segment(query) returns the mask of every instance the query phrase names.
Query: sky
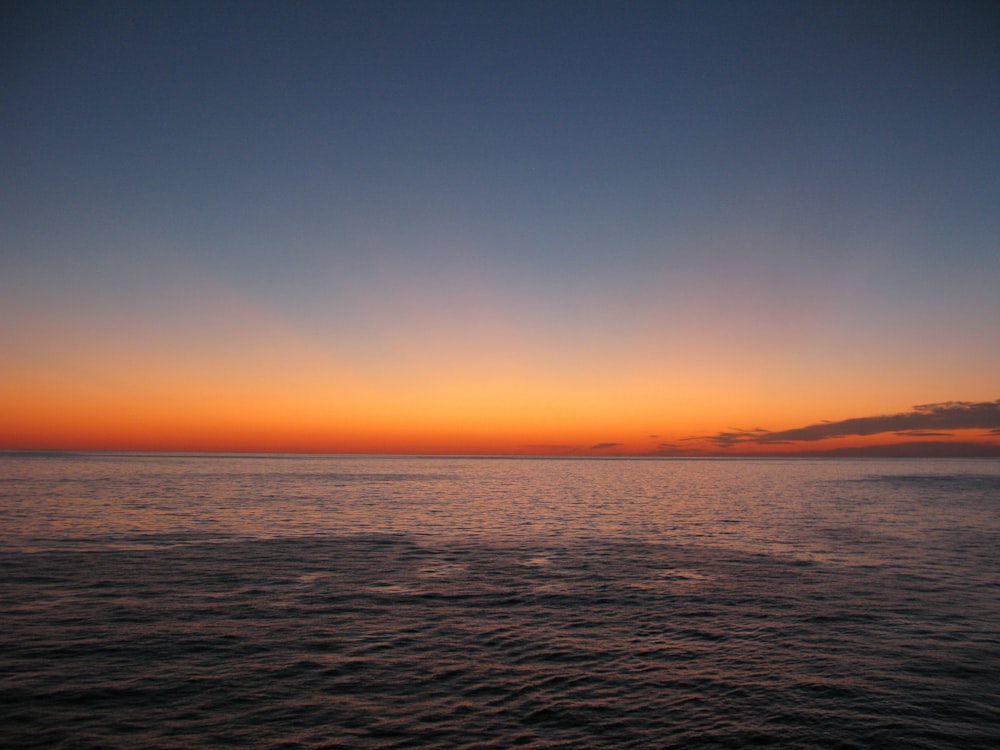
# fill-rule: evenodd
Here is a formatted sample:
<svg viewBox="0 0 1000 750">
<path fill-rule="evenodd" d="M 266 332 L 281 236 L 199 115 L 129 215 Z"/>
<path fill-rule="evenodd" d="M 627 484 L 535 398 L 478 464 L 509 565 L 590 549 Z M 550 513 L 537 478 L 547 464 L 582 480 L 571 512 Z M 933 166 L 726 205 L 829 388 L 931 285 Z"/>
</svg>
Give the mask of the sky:
<svg viewBox="0 0 1000 750">
<path fill-rule="evenodd" d="M 64 449 L 582 455 L 680 455 L 850 452 L 1000 455 L 1000 18 L 993 2 L 371 2 L 25 2 L 4 4 L 0 20 L 0 449 Z"/>
</svg>

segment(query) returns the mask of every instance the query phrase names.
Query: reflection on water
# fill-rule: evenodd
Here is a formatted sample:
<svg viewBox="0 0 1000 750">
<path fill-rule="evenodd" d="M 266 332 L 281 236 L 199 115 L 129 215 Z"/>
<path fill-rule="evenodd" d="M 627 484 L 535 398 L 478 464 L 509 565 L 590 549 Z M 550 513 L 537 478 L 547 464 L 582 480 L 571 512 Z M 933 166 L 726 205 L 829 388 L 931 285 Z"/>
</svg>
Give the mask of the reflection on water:
<svg viewBox="0 0 1000 750">
<path fill-rule="evenodd" d="M 83 455 L 71 457 L 0 456 L 0 745 L 45 747 L 224 746 L 352 747 L 727 747 L 769 744 L 785 747 L 991 747 L 1000 732 L 1000 575 L 1000 464 L 988 461 L 593 461 L 452 459 L 120 457 Z"/>
</svg>

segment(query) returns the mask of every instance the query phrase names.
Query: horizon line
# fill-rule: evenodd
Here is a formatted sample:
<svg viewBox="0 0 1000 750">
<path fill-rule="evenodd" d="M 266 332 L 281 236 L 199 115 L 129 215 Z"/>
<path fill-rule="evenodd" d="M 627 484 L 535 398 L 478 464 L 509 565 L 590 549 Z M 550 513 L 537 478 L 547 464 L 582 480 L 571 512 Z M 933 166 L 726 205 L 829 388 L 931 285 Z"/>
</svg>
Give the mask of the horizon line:
<svg viewBox="0 0 1000 750">
<path fill-rule="evenodd" d="M 1000 444 L 987 442 L 909 441 L 876 445 L 817 450 L 759 451 L 745 452 L 652 453 L 648 452 L 594 453 L 494 453 L 388 452 L 367 451 L 351 452 L 284 450 L 241 450 L 106 448 L 0 448 L 0 455 L 52 456 L 82 454 L 127 455 L 152 455 L 182 457 L 248 457 L 278 456 L 301 457 L 414 458 L 615 460 L 814 459 L 854 459 L 858 458 L 909 459 L 1000 458 Z"/>
</svg>

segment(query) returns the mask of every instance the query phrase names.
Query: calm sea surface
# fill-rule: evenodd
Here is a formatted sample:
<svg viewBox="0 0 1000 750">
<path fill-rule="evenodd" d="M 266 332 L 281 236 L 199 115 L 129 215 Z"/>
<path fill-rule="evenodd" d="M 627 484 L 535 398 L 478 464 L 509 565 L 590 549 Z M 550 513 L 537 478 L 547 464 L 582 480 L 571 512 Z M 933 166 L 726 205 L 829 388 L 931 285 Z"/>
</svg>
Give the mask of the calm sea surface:
<svg viewBox="0 0 1000 750">
<path fill-rule="evenodd" d="M 658 748 L 662 747 L 989 748 L 1000 747 L 1000 462 L 988 460 L 562 460 L 312 457 L 220 457 L 0 454 L 0 747 Z"/>
</svg>

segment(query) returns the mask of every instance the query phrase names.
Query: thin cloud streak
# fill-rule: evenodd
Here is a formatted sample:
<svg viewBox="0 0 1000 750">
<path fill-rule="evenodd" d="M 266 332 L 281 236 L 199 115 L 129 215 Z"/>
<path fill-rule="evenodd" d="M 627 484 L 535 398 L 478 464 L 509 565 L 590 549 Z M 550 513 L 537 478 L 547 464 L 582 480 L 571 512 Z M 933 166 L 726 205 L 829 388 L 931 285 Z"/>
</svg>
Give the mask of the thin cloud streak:
<svg viewBox="0 0 1000 750">
<path fill-rule="evenodd" d="M 669 442 L 660 442 L 657 446 L 649 455 L 663 457 L 692 457 L 704 455 L 704 451 L 700 448 L 680 445 L 680 444 Z"/>
<path fill-rule="evenodd" d="M 913 411 L 896 414 L 854 418 L 838 421 L 830 421 L 782 431 L 770 431 L 759 428 L 749 429 L 734 428 L 706 438 L 720 448 L 728 448 L 739 444 L 780 445 L 798 442 L 812 442 L 839 437 L 867 436 L 891 432 L 926 436 L 939 435 L 944 431 L 967 429 L 988 429 L 993 434 L 1000 434 L 1000 399 L 990 402 L 970 402 L 954 401 L 914 406 Z"/>
</svg>

